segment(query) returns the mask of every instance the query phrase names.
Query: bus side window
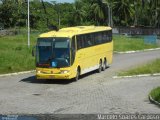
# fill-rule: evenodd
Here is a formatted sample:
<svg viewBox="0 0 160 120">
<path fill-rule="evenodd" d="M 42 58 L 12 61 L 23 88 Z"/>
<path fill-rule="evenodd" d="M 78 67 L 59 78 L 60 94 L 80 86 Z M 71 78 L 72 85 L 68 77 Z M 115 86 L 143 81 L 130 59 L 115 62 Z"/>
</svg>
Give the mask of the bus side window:
<svg viewBox="0 0 160 120">
<path fill-rule="evenodd" d="M 72 37 L 71 48 L 71 65 L 73 64 L 75 57 L 76 50 L 75 46 L 76 48 L 75 43 L 75 36 Z"/>
<path fill-rule="evenodd" d="M 77 50 L 81 49 L 82 48 L 81 41 L 81 36 L 77 36 Z"/>
<path fill-rule="evenodd" d="M 106 32 L 102 32 L 102 43 L 106 43 L 107 41 L 107 37 Z"/>
<path fill-rule="evenodd" d="M 100 44 L 98 42 L 98 33 L 94 33 L 95 42 L 95 46 L 96 45 Z"/>
<path fill-rule="evenodd" d="M 93 46 L 94 42 L 93 44 L 92 35 L 93 34 L 87 34 L 86 37 L 86 41 L 85 39 L 86 44 L 86 48 L 87 47 Z"/>
<path fill-rule="evenodd" d="M 76 51 L 74 50 L 76 50 L 75 45 L 75 36 L 73 36 L 72 39 L 71 46 L 72 50 Z"/>
<path fill-rule="evenodd" d="M 83 46 L 84 48 L 88 47 L 87 38 L 87 36 L 85 35 L 83 35 Z"/>
<path fill-rule="evenodd" d="M 97 35 L 97 40 L 98 44 L 99 44 L 103 43 L 102 38 L 103 40 L 102 35 L 102 33 L 100 31 Z"/>
<path fill-rule="evenodd" d="M 81 47 L 84 48 L 85 46 L 85 35 L 82 35 L 81 38 Z"/>
<path fill-rule="evenodd" d="M 111 41 L 110 32 L 111 31 L 106 31 L 107 37 L 107 42 L 110 42 Z"/>
<path fill-rule="evenodd" d="M 112 30 L 109 31 L 110 41 L 112 41 Z"/>
<path fill-rule="evenodd" d="M 109 42 L 109 33 L 110 32 L 106 31 L 106 42 Z"/>
</svg>

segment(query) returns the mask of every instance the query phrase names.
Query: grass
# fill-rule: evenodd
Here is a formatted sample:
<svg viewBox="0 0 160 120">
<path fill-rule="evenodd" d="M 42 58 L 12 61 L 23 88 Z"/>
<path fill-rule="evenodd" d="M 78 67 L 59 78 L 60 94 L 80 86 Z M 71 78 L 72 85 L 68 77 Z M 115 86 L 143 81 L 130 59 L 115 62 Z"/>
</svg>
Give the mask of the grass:
<svg viewBox="0 0 160 120">
<path fill-rule="evenodd" d="M 154 48 L 160 47 L 160 45 L 152 44 L 145 44 L 144 41 L 144 37 L 142 36 L 133 37 L 129 37 L 122 35 L 115 35 L 113 36 L 114 44 L 114 51 L 125 51 L 140 50 Z"/>
<path fill-rule="evenodd" d="M 0 74 L 7 73 L 22 71 L 30 70 L 36 68 L 34 67 L 35 62 L 34 57 L 32 57 L 31 53 L 33 44 L 35 44 L 38 34 L 32 34 L 31 37 L 31 46 L 32 47 L 28 48 L 27 43 L 27 35 L 18 35 L 10 36 L 0 37 Z"/>
<path fill-rule="evenodd" d="M 8 36 L 0 37 L 0 74 L 15 72 L 30 70 L 35 69 L 35 61 L 34 57 L 32 57 L 31 53 L 33 44 L 34 45 L 38 36 L 38 34 L 32 32 L 31 37 L 31 47 L 29 48 L 28 49 L 27 42 L 27 34 L 23 34 L 21 33 L 20 35 Z M 143 39 L 142 37 L 136 38 L 130 38 L 125 36 L 119 35 L 115 35 L 114 37 L 113 35 L 114 45 L 114 50 L 117 51 L 121 51 L 136 50 L 140 50 L 150 48 L 154 48 L 158 46 L 156 45 L 147 45 L 143 43 Z"/>
<path fill-rule="evenodd" d="M 160 59 L 157 59 L 155 60 L 150 63 L 140 66 L 136 68 L 131 69 L 127 71 L 123 71 L 118 74 L 120 76 L 136 75 L 143 74 L 147 74 L 160 73 Z"/>
<path fill-rule="evenodd" d="M 156 101 L 160 103 L 160 87 L 158 87 L 154 89 L 150 92 L 151 97 Z"/>
</svg>

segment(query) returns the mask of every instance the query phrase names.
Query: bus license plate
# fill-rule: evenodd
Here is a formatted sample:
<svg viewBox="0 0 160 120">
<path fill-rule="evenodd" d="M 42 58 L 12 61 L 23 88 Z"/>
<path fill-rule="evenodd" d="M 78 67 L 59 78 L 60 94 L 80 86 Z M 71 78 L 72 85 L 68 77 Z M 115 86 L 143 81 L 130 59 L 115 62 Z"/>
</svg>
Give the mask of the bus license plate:
<svg viewBox="0 0 160 120">
<path fill-rule="evenodd" d="M 49 76 L 50 79 L 53 79 L 55 77 L 53 76 Z"/>
</svg>

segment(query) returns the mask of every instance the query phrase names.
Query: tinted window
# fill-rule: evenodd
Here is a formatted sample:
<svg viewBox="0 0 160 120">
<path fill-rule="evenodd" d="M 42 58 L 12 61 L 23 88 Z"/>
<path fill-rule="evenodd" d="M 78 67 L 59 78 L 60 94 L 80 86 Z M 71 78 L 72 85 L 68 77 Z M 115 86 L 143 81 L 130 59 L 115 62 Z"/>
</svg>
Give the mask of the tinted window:
<svg viewBox="0 0 160 120">
<path fill-rule="evenodd" d="M 79 49 L 92 46 L 101 44 L 106 43 L 112 41 L 112 31 L 110 30 L 108 31 L 104 31 L 93 33 L 88 34 L 80 35 L 77 36 L 77 49 Z"/>
<path fill-rule="evenodd" d="M 95 44 L 97 45 L 103 43 L 102 40 L 102 33 L 100 32 L 96 33 L 95 34 Z"/>
<path fill-rule="evenodd" d="M 87 45 L 87 47 L 95 45 L 94 44 L 94 37 L 92 32 L 91 34 L 87 34 L 86 37 L 86 41 L 85 41 Z"/>
<path fill-rule="evenodd" d="M 60 40 L 62 41 L 55 42 L 55 48 L 68 48 L 68 41 L 64 40 L 65 41 Z"/>
<path fill-rule="evenodd" d="M 76 50 L 75 45 L 75 35 L 72 39 L 71 46 L 71 66 L 73 64 L 75 57 Z"/>
<path fill-rule="evenodd" d="M 77 36 L 77 49 L 81 49 L 82 47 L 82 37 L 81 36 Z"/>
<path fill-rule="evenodd" d="M 36 55 L 37 67 L 51 67 L 55 68 L 60 67 L 68 67 L 70 64 L 70 42 L 69 38 L 38 38 L 37 45 L 37 53 Z"/>
</svg>

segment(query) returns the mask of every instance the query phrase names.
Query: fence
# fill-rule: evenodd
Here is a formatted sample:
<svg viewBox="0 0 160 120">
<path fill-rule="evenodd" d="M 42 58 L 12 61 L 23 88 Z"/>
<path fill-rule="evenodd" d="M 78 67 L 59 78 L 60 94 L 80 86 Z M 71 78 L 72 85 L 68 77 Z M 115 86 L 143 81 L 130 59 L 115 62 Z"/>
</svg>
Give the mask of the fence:
<svg viewBox="0 0 160 120">
<path fill-rule="evenodd" d="M 129 27 L 115 27 L 117 28 L 113 28 L 113 34 L 120 34 L 135 35 L 159 35 L 160 37 L 160 29 L 156 28 L 143 28 Z"/>
<path fill-rule="evenodd" d="M 158 42 L 157 36 L 155 35 L 151 35 L 147 36 L 144 36 L 144 43 L 149 44 L 157 44 Z"/>
<path fill-rule="evenodd" d="M 0 36 L 4 36 L 13 35 L 22 34 L 26 34 L 27 36 L 28 31 L 27 30 L 13 29 L 2 29 L 4 30 L 0 30 Z M 33 30 L 29 31 L 33 34 L 36 33 L 34 34 L 39 34 L 45 32 L 43 31 Z"/>
</svg>

